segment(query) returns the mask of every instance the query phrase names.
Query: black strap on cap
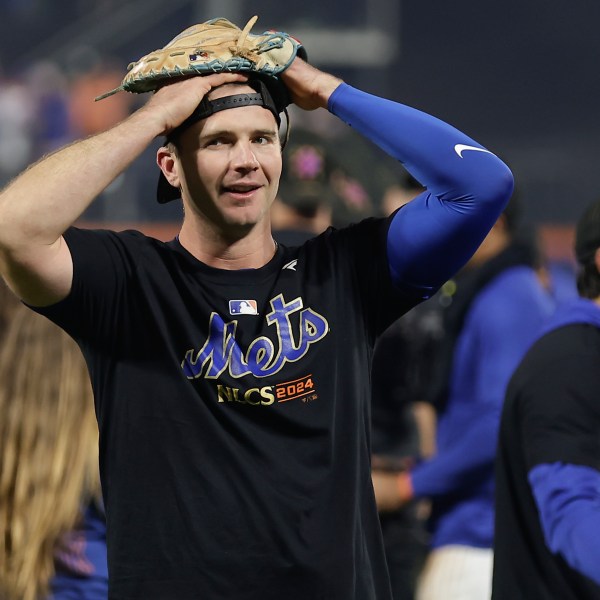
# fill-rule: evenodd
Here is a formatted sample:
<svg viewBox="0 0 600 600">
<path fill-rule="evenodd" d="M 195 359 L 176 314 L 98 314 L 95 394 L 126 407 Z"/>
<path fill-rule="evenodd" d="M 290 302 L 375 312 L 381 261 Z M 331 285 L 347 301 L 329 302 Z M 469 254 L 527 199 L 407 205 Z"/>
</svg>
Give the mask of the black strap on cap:
<svg viewBox="0 0 600 600">
<path fill-rule="evenodd" d="M 191 115 L 182 123 L 167 135 L 167 141 L 172 141 L 183 131 L 195 123 L 212 115 L 217 112 L 224 110 L 255 105 L 261 106 L 271 111 L 274 116 L 279 127 L 281 123 L 280 111 L 278 110 L 272 97 L 267 87 L 262 80 L 257 79 L 247 84 L 257 90 L 256 93 L 246 93 L 223 97 L 214 100 L 210 100 L 205 96 Z"/>
</svg>

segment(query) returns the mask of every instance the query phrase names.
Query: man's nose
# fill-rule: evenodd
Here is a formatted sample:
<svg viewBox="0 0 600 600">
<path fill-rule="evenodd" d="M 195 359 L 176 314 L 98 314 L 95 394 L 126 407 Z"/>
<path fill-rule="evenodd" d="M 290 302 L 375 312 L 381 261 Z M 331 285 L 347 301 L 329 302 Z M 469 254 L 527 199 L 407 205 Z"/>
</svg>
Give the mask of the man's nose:
<svg viewBox="0 0 600 600">
<path fill-rule="evenodd" d="M 233 152 L 232 161 L 234 168 L 251 170 L 258 169 L 259 163 L 253 150 L 252 145 L 249 141 L 239 141 L 233 148 Z"/>
</svg>

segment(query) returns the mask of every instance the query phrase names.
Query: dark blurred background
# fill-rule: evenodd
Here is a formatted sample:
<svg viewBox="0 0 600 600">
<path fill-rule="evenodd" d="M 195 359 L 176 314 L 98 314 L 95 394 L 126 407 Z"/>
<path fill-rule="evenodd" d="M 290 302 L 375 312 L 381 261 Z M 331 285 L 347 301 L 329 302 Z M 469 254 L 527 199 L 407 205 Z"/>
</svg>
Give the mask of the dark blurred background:
<svg viewBox="0 0 600 600">
<path fill-rule="evenodd" d="M 513 168 L 525 209 L 525 220 L 533 225 L 570 226 L 585 205 L 600 196 L 600 107 L 599 41 L 600 3 L 590 0 L 506 0 L 501 3 L 461 0 L 450 2 L 419 0 L 305 0 L 301 3 L 233 0 L 210 1 L 158 0 L 131 1 L 103 0 L 0 0 L 3 18 L 0 22 L 0 176 L 5 181 L 38 155 L 82 134 L 92 133 L 103 124 L 88 122 L 95 111 L 125 114 L 145 99 L 124 93 L 94 105 L 90 90 L 78 101 L 79 122 L 71 116 L 64 97 L 76 97 L 74 89 L 94 68 L 121 79 L 129 62 L 161 46 L 187 26 L 221 15 L 241 26 L 254 14 L 260 15 L 254 34 L 271 28 L 287 30 L 305 42 L 311 62 L 344 78 L 347 82 L 375 94 L 386 96 L 432 113 L 453 124 L 499 154 Z M 166 220 L 178 218 L 177 207 L 157 207 L 152 199 L 156 179 L 151 149 L 115 187 L 93 218 L 112 220 Z M 18 127 L 31 139 L 18 141 Z"/>
</svg>

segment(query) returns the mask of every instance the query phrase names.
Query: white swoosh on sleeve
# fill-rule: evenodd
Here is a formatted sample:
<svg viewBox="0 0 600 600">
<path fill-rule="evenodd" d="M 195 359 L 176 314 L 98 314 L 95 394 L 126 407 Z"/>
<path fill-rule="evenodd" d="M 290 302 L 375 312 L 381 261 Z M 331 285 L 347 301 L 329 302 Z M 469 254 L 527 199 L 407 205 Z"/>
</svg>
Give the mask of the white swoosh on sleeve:
<svg viewBox="0 0 600 600">
<path fill-rule="evenodd" d="M 491 152 L 483 148 L 480 148 L 468 145 L 460 144 L 455 144 L 454 149 L 457 154 L 460 158 L 463 158 L 462 152 L 466 150 L 470 150 L 474 151 L 483 152 L 491 154 L 494 154 Z"/>
</svg>

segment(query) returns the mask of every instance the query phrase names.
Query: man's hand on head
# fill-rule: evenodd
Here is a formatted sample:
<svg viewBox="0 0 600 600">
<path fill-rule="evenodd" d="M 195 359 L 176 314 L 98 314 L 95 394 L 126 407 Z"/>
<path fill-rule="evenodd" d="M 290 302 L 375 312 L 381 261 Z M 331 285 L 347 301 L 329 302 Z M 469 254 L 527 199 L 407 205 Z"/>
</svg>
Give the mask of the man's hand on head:
<svg viewBox="0 0 600 600">
<path fill-rule="evenodd" d="M 294 103 L 299 107 L 305 110 L 310 111 L 319 108 L 327 108 L 329 98 L 333 92 L 343 81 L 339 78 L 315 68 L 297 56 L 290 66 L 281 74 L 281 78 L 289 92 Z"/>
<path fill-rule="evenodd" d="M 160 127 L 160 135 L 166 135 L 184 121 L 198 106 L 206 94 L 215 88 L 228 83 L 244 83 L 248 79 L 246 75 L 239 73 L 218 73 L 204 76 L 195 76 L 172 82 L 162 86 L 152 95 L 144 107 L 140 110 L 145 112 L 148 119 L 156 120 L 157 127 Z"/>
</svg>

